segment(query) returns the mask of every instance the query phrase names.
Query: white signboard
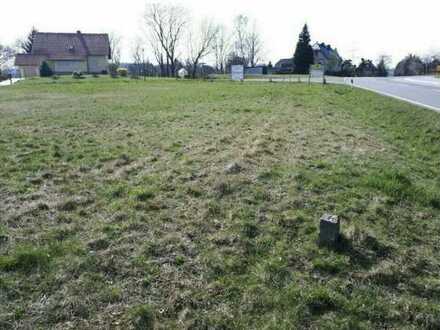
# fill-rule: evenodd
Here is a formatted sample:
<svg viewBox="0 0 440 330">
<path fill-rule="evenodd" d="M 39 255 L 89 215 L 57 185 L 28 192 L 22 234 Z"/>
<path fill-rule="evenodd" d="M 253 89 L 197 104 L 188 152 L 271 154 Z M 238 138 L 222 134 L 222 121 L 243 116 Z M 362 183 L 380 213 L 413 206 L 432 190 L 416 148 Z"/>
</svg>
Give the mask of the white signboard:
<svg viewBox="0 0 440 330">
<path fill-rule="evenodd" d="M 310 71 L 310 77 L 313 78 L 318 78 L 322 79 L 324 76 L 324 72 L 323 68 L 311 68 Z"/>
<path fill-rule="evenodd" d="M 231 68 L 231 77 L 233 81 L 243 81 L 244 79 L 244 66 L 242 65 L 232 65 Z"/>
</svg>

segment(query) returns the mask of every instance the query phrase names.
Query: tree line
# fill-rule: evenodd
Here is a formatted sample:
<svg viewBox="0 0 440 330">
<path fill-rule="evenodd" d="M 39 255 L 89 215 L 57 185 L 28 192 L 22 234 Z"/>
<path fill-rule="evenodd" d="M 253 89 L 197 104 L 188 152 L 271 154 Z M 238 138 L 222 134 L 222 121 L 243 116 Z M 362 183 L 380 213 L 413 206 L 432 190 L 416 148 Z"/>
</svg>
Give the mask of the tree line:
<svg viewBox="0 0 440 330">
<path fill-rule="evenodd" d="M 185 68 L 193 79 L 199 75 L 205 60 L 210 59 L 214 64 L 216 73 L 226 73 L 231 64 L 242 64 L 246 66 L 254 66 L 263 59 L 263 42 L 256 22 L 245 15 L 239 15 L 232 21 L 232 29 L 209 18 L 191 19 L 191 14 L 188 9 L 180 5 L 160 3 L 148 3 L 142 17 L 143 27 L 143 33 L 136 38 L 131 50 L 131 54 L 133 70 L 138 74 L 157 74 L 161 76 L 175 77 L 179 69 Z M 113 49 L 120 49 L 120 44 L 113 42 Z M 147 53 L 151 54 L 156 65 L 147 57 Z M 115 41 L 114 35 L 110 40 Z M 119 59 L 112 59 L 117 63 Z"/>
<path fill-rule="evenodd" d="M 254 67 L 263 61 L 265 51 L 263 41 L 257 21 L 245 15 L 238 15 L 232 21 L 230 26 L 219 24 L 209 17 L 194 18 L 186 7 L 174 4 L 158 2 L 148 3 L 142 15 L 142 28 L 131 46 L 130 53 L 131 60 L 130 71 L 135 75 L 157 75 L 167 77 L 175 77 L 181 68 L 185 68 L 189 75 L 194 78 L 203 74 L 203 70 L 207 61 L 214 64 L 213 68 L 215 73 L 227 73 L 232 64 L 241 64 L 247 67 Z M 330 74 L 345 76 L 387 76 L 391 65 L 391 57 L 383 55 L 375 62 L 369 59 L 362 58 L 359 64 L 355 65 L 351 60 L 341 60 L 338 64 L 338 70 L 326 72 Z M 314 54 L 311 44 L 311 37 L 307 24 L 300 33 L 292 59 L 294 72 L 300 74 L 308 73 L 310 65 L 314 64 Z M 421 58 L 413 55 L 408 56 L 396 67 L 404 74 L 416 74 L 431 73 L 440 62 L 440 54 Z M 29 34 L 13 46 L 8 47 L 0 45 L 0 66 L 4 65 L 18 52 L 31 53 L 33 41 L 37 29 L 33 27 Z M 115 33 L 109 33 L 112 66 L 117 69 L 121 63 L 122 38 Z M 417 66 L 417 70 L 412 69 Z"/>
</svg>

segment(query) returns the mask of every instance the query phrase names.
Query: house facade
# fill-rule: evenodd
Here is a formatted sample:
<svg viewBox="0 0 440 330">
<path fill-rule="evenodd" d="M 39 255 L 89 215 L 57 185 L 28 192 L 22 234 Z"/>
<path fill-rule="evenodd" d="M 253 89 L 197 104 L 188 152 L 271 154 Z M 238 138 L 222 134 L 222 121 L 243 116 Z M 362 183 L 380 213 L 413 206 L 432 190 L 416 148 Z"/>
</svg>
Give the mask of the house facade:
<svg viewBox="0 0 440 330">
<path fill-rule="evenodd" d="M 245 67 L 245 75 L 251 75 L 249 76 L 256 75 L 264 75 L 268 74 L 268 67 L 265 65 L 257 65 L 259 66 L 251 67 Z"/>
<path fill-rule="evenodd" d="M 314 64 L 319 64 L 324 66 L 326 71 L 330 73 L 340 72 L 342 68 L 342 64 L 343 60 L 336 49 L 334 49 L 329 45 L 324 44 L 326 43 L 320 43 L 316 42 L 312 47 L 314 56 Z"/>
<path fill-rule="evenodd" d="M 273 71 L 278 74 L 289 74 L 294 72 L 294 67 L 295 69 L 293 58 L 285 58 L 287 59 L 282 59 L 277 62 L 274 67 L 274 69 Z"/>
<path fill-rule="evenodd" d="M 22 77 L 27 77 L 38 76 L 40 67 L 43 62 L 46 62 L 55 74 L 70 74 L 74 72 L 93 73 L 108 73 L 108 61 L 111 57 L 109 38 L 107 34 L 88 34 L 78 31 L 75 33 L 43 33 L 37 32 L 34 37 L 34 41 L 32 45 L 32 50 L 30 54 L 17 54 L 15 60 L 15 64 L 20 70 Z"/>
<path fill-rule="evenodd" d="M 343 60 L 337 50 L 328 45 L 324 43 L 320 43 L 316 42 L 312 47 L 314 59 L 314 64 L 319 64 L 325 67 L 325 71 L 328 73 L 332 73 L 341 72 Z M 274 72 L 282 74 L 293 73 L 295 69 L 294 58 L 285 58 L 287 59 L 282 59 L 277 62 L 274 67 Z"/>
</svg>

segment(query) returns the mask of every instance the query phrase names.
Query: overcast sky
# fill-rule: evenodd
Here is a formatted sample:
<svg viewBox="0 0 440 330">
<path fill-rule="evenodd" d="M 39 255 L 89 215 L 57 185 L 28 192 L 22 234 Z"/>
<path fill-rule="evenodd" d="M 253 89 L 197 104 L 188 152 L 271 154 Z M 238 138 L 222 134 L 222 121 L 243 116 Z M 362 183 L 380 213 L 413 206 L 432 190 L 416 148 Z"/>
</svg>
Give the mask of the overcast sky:
<svg viewBox="0 0 440 330">
<path fill-rule="evenodd" d="M 193 19 L 203 16 L 212 17 L 220 23 L 232 25 L 233 17 L 241 13 L 257 20 L 264 40 L 266 60 L 275 62 L 279 59 L 292 56 L 298 35 L 304 23 L 309 23 L 312 40 L 329 43 L 336 47 L 344 58 L 356 58 L 365 57 L 375 60 L 381 54 L 390 54 L 395 62 L 409 53 L 415 53 L 422 56 L 428 53 L 440 53 L 440 0 L 421 0 L 417 1 L 395 0 L 337 0 L 291 1 L 221 0 L 216 1 L 200 0 L 177 0 L 173 2 L 182 4 L 190 9 Z M 141 34 L 142 18 L 147 0 L 1 0 L 0 11 L 0 43 L 11 43 L 26 34 L 32 25 L 42 32 L 74 32 L 78 30 L 85 32 L 108 32 L 113 31 L 121 35 L 124 43 L 123 61 L 130 60 L 130 47 L 137 36 Z"/>
</svg>

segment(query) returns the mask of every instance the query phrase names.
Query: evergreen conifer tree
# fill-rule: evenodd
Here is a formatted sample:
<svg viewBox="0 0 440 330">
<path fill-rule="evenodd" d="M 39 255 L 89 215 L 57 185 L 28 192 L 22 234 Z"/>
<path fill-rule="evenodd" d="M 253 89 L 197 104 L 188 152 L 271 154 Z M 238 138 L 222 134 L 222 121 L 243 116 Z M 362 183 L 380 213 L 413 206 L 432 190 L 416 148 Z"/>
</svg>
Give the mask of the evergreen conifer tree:
<svg viewBox="0 0 440 330">
<path fill-rule="evenodd" d="M 295 73 L 300 74 L 308 74 L 310 67 L 314 62 L 314 57 L 313 50 L 310 44 L 311 39 L 309 33 L 307 24 L 305 24 L 299 38 L 294 56 Z"/>
<path fill-rule="evenodd" d="M 32 51 L 33 44 L 34 42 L 35 34 L 38 32 L 35 27 L 34 28 L 33 26 L 31 31 L 23 42 L 21 42 L 21 47 L 25 53 L 30 54 Z"/>
<path fill-rule="evenodd" d="M 53 75 L 53 71 L 52 70 L 49 66 L 48 63 L 44 61 L 41 65 L 40 70 L 40 76 L 43 77 L 51 77 Z"/>
<path fill-rule="evenodd" d="M 377 76 L 382 77 L 386 77 L 388 76 L 388 72 L 386 64 L 384 59 L 382 58 L 379 62 L 377 68 Z"/>
</svg>

